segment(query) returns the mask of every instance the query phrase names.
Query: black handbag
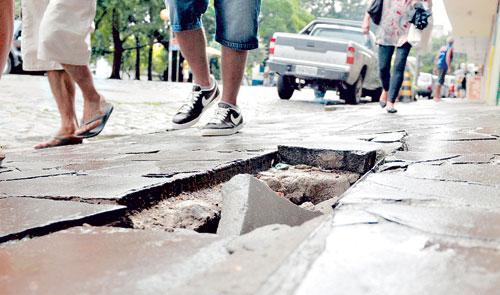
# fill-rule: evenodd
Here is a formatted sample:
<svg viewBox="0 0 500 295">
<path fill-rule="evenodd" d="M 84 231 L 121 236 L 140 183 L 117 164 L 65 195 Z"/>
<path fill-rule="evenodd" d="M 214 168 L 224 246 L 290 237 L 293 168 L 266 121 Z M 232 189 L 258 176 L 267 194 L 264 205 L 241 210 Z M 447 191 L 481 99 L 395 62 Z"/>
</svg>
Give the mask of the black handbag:
<svg viewBox="0 0 500 295">
<path fill-rule="evenodd" d="M 424 6 L 420 3 L 418 3 L 415 7 L 415 11 L 414 15 L 410 21 L 410 23 L 414 24 L 416 28 L 420 30 L 424 30 L 428 25 L 429 23 L 429 19 L 432 15 L 431 11 L 426 10 Z"/>
<path fill-rule="evenodd" d="M 373 1 L 369 8 L 367 12 L 370 16 L 372 20 L 376 25 L 380 25 L 381 20 L 382 16 L 383 6 L 383 1 L 385 0 L 373 0 Z"/>
</svg>

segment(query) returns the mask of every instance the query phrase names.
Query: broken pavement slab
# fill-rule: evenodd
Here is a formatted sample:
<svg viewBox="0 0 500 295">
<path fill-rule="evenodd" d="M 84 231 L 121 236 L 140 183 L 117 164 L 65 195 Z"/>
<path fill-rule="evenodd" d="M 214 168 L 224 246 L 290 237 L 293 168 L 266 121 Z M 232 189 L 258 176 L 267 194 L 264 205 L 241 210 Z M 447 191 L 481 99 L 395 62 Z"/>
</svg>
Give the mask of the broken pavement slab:
<svg viewBox="0 0 500 295">
<path fill-rule="evenodd" d="M 107 223 L 116 220 L 125 214 L 125 207 L 113 205 L 100 205 L 69 201 L 59 201 L 43 199 L 9 197 L 0 199 L 0 216 L 2 216 L 0 224 L 0 242 L 4 242 L 8 240 L 19 239 L 28 236 L 33 236 L 47 234 L 51 232 L 83 224 L 87 222 L 98 225 Z"/>
<path fill-rule="evenodd" d="M 469 240 L 455 240 L 412 231 L 406 227 L 393 223 L 386 222 L 375 224 L 357 224 L 349 226 L 337 226 L 329 233 L 324 250 L 311 266 L 308 273 L 297 282 L 285 276 L 279 282 L 280 286 L 299 285 L 292 289 L 294 294 L 300 295 L 321 294 L 403 294 L 408 295 L 431 294 L 449 294 L 472 295 L 476 294 L 493 295 L 497 294 L 500 283 L 500 255 L 497 249 L 472 245 L 468 246 Z M 269 292 L 260 294 L 292 294 L 292 292 Z"/>
<path fill-rule="evenodd" d="M 140 189 L 145 189 L 151 186 L 163 183 L 164 181 L 158 179 L 139 177 L 109 176 L 108 177 L 84 175 L 63 175 L 61 176 L 46 177 L 31 179 L 27 179 L 7 181 L 1 182 L 1 192 L 12 197 L 25 197 L 62 199 L 74 199 L 91 201 L 94 200 L 101 200 L 118 201 L 122 198 L 135 192 Z"/>
<path fill-rule="evenodd" d="M 482 240 L 486 242 L 491 242 L 496 244 L 500 244 L 500 210 L 488 211 L 468 207 L 460 208 L 451 208 L 420 206 L 412 206 L 393 204 L 386 204 L 382 205 L 371 206 L 365 209 L 368 212 L 383 219 L 415 229 L 424 232 L 439 235 L 460 238 Z"/>
<path fill-rule="evenodd" d="M 314 148 L 295 146 L 282 146 L 277 147 L 281 162 L 293 165 L 303 164 L 332 170 L 332 169 L 348 171 L 363 174 L 370 170 L 375 164 L 377 154 L 376 150 L 364 150 L 356 149 L 353 145 L 353 150 L 345 149 L 338 149 L 332 148 L 328 149 Z"/>
<path fill-rule="evenodd" d="M 430 167 L 428 164 L 414 164 L 409 166 L 404 174 L 408 176 L 416 178 L 431 179 L 449 181 L 454 181 L 468 183 L 472 183 L 500 187 L 500 165 L 489 165 L 485 164 L 479 165 L 468 164 L 442 165 Z"/>
<path fill-rule="evenodd" d="M 59 232 L 35 239 L 19 241 L 0 245 L 0 272 L 1 276 L 0 295 L 13 295 L 38 294 L 44 295 L 61 294 L 165 294 L 170 290 L 198 273 L 206 270 L 229 254 L 223 244 L 218 244 L 219 238 L 214 235 L 204 235 L 183 231 L 171 233 L 160 231 L 150 231 L 105 227 L 98 228 L 85 226 Z"/>
<path fill-rule="evenodd" d="M 321 215 L 322 213 L 305 210 L 285 199 L 280 197 L 263 182 L 250 175 L 237 175 L 223 187 L 223 200 L 222 211 L 217 234 L 224 237 L 244 234 L 252 231 L 260 227 L 272 224 L 283 224 L 291 226 L 298 226 L 305 222 Z"/>
<path fill-rule="evenodd" d="M 405 203 L 409 204 L 422 203 L 432 204 L 433 206 L 482 208 L 487 210 L 500 209 L 499 195 L 499 191 L 497 187 L 488 186 L 471 183 L 451 181 L 445 181 L 430 179 L 420 179 L 407 176 L 404 172 L 390 172 L 369 174 L 362 182 L 359 182 L 348 191 L 344 195 L 340 202 L 342 204 L 358 204 L 362 207 L 364 204 L 379 203 Z"/>
</svg>

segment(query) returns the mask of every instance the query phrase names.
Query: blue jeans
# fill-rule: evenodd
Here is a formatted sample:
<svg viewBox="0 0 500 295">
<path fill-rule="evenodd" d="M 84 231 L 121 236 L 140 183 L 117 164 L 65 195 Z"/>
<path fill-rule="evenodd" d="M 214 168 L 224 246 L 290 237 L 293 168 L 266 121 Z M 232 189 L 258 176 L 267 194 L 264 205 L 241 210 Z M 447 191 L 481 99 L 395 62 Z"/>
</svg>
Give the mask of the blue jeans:
<svg viewBox="0 0 500 295">
<path fill-rule="evenodd" d="M 391 68 L 391 63 L 394 52 L 396 50 L 395 46 L 379 45 L 379 61 L 380 77 L 382 81 L 383 89 L 389 92 L 389 96 L 388 99 L 393 103 L 395 102 L 399 95 L 400 90 L 404 79 L 404 73 L 406 65 L 407 59 L 411 49 L 411 45 L 408 43 L 406 43 L 402 46 L 397 48 L 396 58 L 394 63 L 394 67 L 392 77 L 390 72 Z"/>
<path fill-rule="evenodd" d="M 215 0 L 214 4 L 216 16 L 216 41 L 222 45 L 237 50 L 250 50 L 258 48 L 258 19 L 260 11 L 261 0 Z M 202 22 L 201 18 L 208 8 L 209 0 L 165 0 L 170 5 L 171 17 L 171 23 L 173 31 L 177 32 L 200 29 L 202 26 Z"/>
</svg>

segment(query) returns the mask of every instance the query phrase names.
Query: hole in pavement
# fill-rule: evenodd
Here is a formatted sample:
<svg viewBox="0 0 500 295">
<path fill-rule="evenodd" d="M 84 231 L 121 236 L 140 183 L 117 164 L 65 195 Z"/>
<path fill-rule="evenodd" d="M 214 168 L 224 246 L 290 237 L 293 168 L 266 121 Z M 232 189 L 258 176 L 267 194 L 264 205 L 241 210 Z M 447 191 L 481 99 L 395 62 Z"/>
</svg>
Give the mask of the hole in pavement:
<svg viewBox="0 0 500 295">
<path fill-rule="evenodd" d="M 347 171 L 328 169 L 306 165 L 291 165 L 280 163 L 269 169 L 253 175 L 265 183 L 280 197 L 285 198 L 307 210 L 330 213 L 344 192 L 361 177 L 361 174 Z M 140 229 L 170 230 L 179 228 L 192 230 L 202 233 L 216 233 L 221 216 L 222 205 L 222 189 L 224 182 L 198 191 L 184 193 L 164 200 L 150 208 L 135 212 L 129 215 L 129 219 L 133 228 Z"/>
</svg>

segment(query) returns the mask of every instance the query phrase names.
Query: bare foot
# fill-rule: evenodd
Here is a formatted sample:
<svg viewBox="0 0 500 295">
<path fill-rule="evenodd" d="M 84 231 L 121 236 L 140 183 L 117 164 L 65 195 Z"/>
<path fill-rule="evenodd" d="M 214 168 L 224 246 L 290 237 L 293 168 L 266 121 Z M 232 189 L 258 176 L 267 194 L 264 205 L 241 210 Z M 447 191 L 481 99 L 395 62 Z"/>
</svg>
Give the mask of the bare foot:
<svg viewBox="0 0 500 295">
<path fill-rule="evenodd" d="M 0 165 L 1 165 L 3 160 L 5 159 L 5 155 L 0 148 Z"/>
<path fill-rule="evenodd" d="M 72 135 L 66 137 L 58 136 L 57 136 L 45 142 L 39 144 L 34 147 L 36 149 L 43 149 L 56 147 L 70 145 L 82 144 L 83 140 L 79 138 L 77 138 Z"/>
<path fill-rule="evenodd" d="M 83 134 L 89 131 L 94 129 L 100 125 L 102 121 L 101 119 L 96 119 L 105 114 L 108 104 L 102 95 L 98 102 L 85 102 L 84 105 L 83 121 L 81 125 L 73 134 L 77 136 Z"/>
<path fill-rule="evenodd" d="M 56 136 L 49 140 L 39 144 L 34 147 L 36 149 L 42 149 L 55 147 L 60 146 L 68 145 L 81 144 L 83 140 L 75 137 L 73 135 L 77 127 L 76 122 L 71 126 L 61 127 Z"/>
</svg>

